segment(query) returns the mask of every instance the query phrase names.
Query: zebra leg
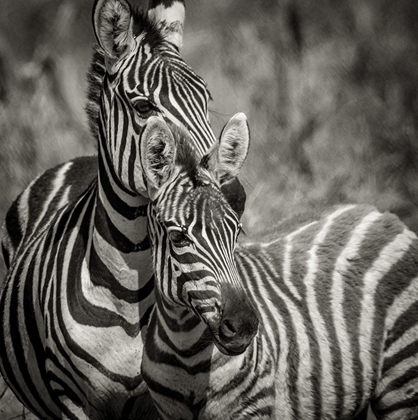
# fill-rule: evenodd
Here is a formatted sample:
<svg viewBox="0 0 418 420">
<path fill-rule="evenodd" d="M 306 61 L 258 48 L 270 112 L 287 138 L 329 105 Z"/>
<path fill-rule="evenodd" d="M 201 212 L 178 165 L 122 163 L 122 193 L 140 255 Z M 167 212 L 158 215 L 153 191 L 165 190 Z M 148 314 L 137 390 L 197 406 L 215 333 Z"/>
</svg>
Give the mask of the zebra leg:
<svg viewBox="0 0 418 420">
<path fill-rule="evenodd" d="M 71 413 L 71 417 L 68 417 L 64 412 L 61 414 L 63 420 L 70 420 L 75 417 L 79 420 L 90 420 L 97 419 L 97 415 L 93 417 L 93 413 L 86 414 L 82 407 L 75 405 L 73 401 L 69 398 L 65 396 L 61 396 L 60 399 L 62 406 L 66 408 L 65 411 L 68 411 L 68 413 Z M 113 413 L 109 415 L 106 413 L 104 413 L 104 416 L 100 416 L 101 419 L 108 419 L 115 418 Z"/>
</svg>

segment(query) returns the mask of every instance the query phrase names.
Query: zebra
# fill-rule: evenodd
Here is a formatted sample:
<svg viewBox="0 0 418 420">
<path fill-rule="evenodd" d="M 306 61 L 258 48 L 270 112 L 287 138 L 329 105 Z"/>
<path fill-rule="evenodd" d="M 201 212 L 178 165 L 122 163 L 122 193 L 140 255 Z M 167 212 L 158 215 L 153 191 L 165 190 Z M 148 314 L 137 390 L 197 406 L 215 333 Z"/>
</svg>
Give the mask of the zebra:
<svg viewBox="0 0 418 420">
<path fill-rule="evenodd" d="M 140 373 L 144 336 L 154 300 L 154 282 L 146 218 L 149 199 L 144 182 L 139 151 L 140 132 L 149 118 L 156 116 L 190 131 L 196 153 L 203 155 L 216 141 L 209 122 L 208 105 L 210 94 L 205 83 L 180 57 L 184 16 L 184 2 L 175 0 L 151 1 L 147 14 L 133 8 L 124 0 L 96 0 L 93 7 L 93 25 L 98 43 L 91 66 L 88 110 L 92 132 L 98 143 L 98 157 L 82 157 L 62 164 L 45 172 L 28 186 L 12 205 L 7 215 L 2 235 L 2 246 L 8 273 L 0 301 L 0 332 L 3 342 L 0 351 L 0 370 L 10 387 L 25 407 L 42 419 L 99 419 L 158 418 Z M 244 193 L 238 182 L 232 181 L 227 188 L 234 203 L 242 207 Z"/>
<path fill-rule="evenodd" d="M 141 144 L 143 167 L 152 204 L 148 207 L 150 240 L 153 250 L 156 303 L 149 320 L 141 371 L 161 419 L 305 419 L 366 419 L 368 403 L 378 419 L 418 419 L 418 238 L 395 215 L 380 212 L 370 205 L 344 205 L 294 216 L 282 221 L 260 241 L 237 241 L 241 226 L 238 218 L 221 194 L 220 185 L 236 175 L 248 153 L 249 137 L 244 114 L 238 114 L 226 126 L 217 144 L 201 159 L 192 151 L 189 134 L 173 129 L 157 118 L 148 121 Z M 154 152 L 163 148 L 167 156 L 162 160 Z"/>
</svg>

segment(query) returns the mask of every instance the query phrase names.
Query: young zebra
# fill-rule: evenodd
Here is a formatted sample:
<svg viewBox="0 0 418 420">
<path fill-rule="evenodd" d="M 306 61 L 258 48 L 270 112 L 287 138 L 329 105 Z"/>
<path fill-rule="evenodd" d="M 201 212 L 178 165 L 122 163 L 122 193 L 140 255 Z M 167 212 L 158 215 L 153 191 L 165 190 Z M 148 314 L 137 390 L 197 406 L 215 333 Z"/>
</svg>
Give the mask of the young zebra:
<svg viewBox="0 0 418 420">
<path fill-rule="evenodd" d="M 219 191 L 219 186 L 236 175 L 246 156 L 249 138 L 244 117 L 238 114 L 226 127 L 217 146 L 200 160 L 188 145 L 190 141 L 185 134 L 172 133 L 162 121 L 150 120 L 144 132 L 141 149 L 144 171 L 152 204 L 149 208 L 150 238 L 153 249 L 157 304 L 150 318 L 142 365 L 142 374 L 162 419 L 305 419 L 363 419 L 369 403 L 378 419 L 418 419 L 418 239 L 397 217 L 368 206 L 347 205 L 329 210 L 316 217 L 297 217 L 283 223 L 263 242 L 236 243 L 240 227 L 238 219 Z M 251 304 L 257 309 L 260 323 L 255 338 L 251 340 L 256 324 Z M 154 151 L 165 149 L 163 160 Z"/>
<path fill-rule="evenodd" d="M 92 65 L 89 109 L 93 132 L 98 140 L 98 158 L 80 158 L 51 169 L 34 181 L 19 197 L 8 212 L 2 238 L 5 258 L 9 271 L 0 302 L 0 333 L 4 343 L 0 348 L 0 363 L 2 375 L 23 404 L 42 419 L 100 419 L 157 418 L 140 373 L 144 334 L 154 299 L 154 282 L 146 216 L 149 199 L 144 184 L 139 149 L 140 131 L 149 117 L 158 115 L 177 126 L 186 127 L 192 134 L 194 148 L 202 155 L 215 141 L 208 119 L 208 93 L 205 83 L 181 58 L 179 53 L 184 16 L 184 1 L 151 1 L 147 16 L 132 9 L 125 0 L 96 0 L 93 11 L 93 23 L 99 46 Z"/>
</svg>

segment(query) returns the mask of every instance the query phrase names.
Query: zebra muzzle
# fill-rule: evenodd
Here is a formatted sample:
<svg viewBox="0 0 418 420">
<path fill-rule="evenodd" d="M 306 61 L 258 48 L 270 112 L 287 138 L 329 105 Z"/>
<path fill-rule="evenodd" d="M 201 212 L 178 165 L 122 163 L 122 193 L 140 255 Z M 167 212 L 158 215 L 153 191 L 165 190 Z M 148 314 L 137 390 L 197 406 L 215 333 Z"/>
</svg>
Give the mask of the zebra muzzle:
<svg viewBox="0 0 418 420">
<path fill-rule="evenodd" d="M 233 293 L 223 293 L 224 303 L 222 312 L 216 326 L 212 326 L 211 330 L 215 339 L 215 344 L 221 352 L 227 355 L 235 355 L 242 354 L 246 349 L 256 334 L 258 329 L 258 318 L 254 309 L 246 297 L 234 290 Z"/>
</svg>

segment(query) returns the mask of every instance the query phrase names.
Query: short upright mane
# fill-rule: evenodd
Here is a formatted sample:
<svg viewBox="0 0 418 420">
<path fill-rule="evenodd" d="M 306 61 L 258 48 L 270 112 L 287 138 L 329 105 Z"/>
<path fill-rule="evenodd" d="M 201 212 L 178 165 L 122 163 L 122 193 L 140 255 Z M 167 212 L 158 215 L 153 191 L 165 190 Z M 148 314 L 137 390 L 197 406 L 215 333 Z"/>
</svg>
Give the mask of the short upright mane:
<svg viewBox="0 0 418 420">
<path fill-rule="evenodd" d="M 176 153 L 176 163 L 182 166 L 193 184 L 194 190 L 193 194 L 194 200 L 198 199 L 200 206 L 205 205 L 210 207 L 211 211 L 205 213 L 207 218 L 205 223 L 209 226 L 213 225 L 213 217 L 222 218 L 224 214 L 224 206 L 227 202 L 230 205 L 221 188 L 210 182 L 208 177 L 202 171 L 201 159 L 194 148 L 192 140 L 189 134 L 184 130 L 170 124 L 170 128 L 174 137 L 177 146 Z"/>
<path fill-rule="evenodd" d="M 191 179 L 194 184 L 197 184 L 199 178 L 198 174 L 199 164 L 199 160 L 195 149 L 192 144 L 192 141 L 189 134 L 185 131 L 171 124 L 170 123 L 170 128 L 175 139 L 177 147 L 176 158 L 176 163 L 184 167 L 188 175 Z"/>
<path fill-rule="evenodd" d="M 103 80 L 106 72 L 104 53 L 100 46 L 95 45 L 93 55 L 90 67 L 87 74 L 88 86 L 86 109 L 90 131 L 95 139 L 98 139 L 98 122 L 100 98 L 103 84 Z M 163 44 L 164 38 L 159 31 L 154 23 L 150 21 L 146 13 L 135 6 L 131 6 L 131 9 L 134 22 L 133 29 L 134 36 L 136 37 L 142 34 L 145 36 L 144 42 L 154 48 Z"/>
</svg>

